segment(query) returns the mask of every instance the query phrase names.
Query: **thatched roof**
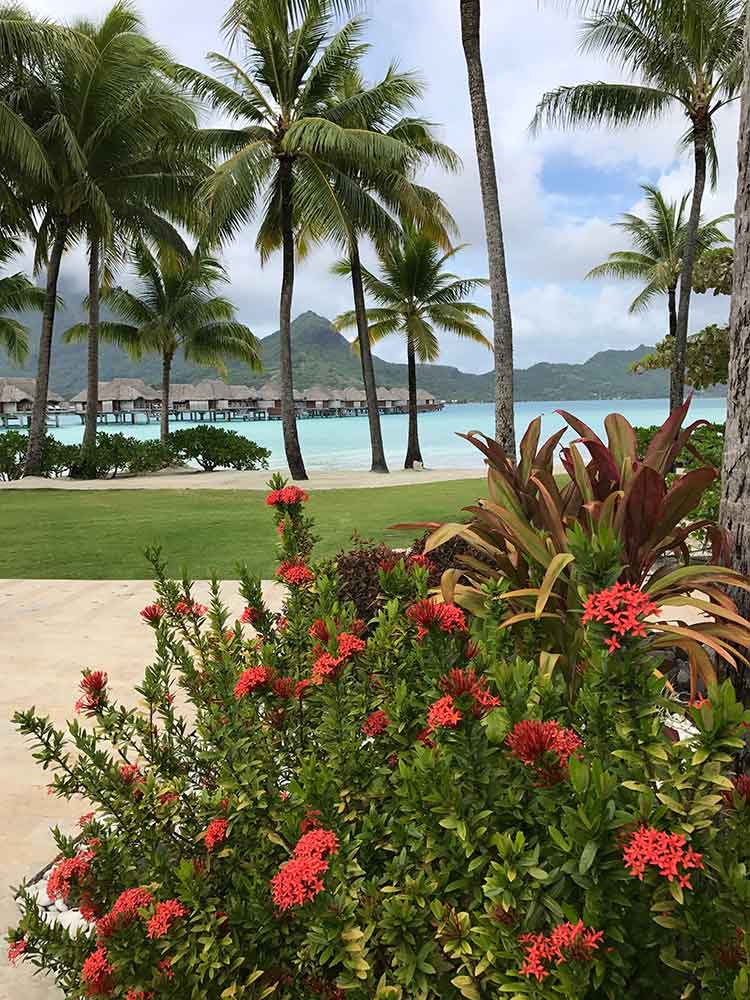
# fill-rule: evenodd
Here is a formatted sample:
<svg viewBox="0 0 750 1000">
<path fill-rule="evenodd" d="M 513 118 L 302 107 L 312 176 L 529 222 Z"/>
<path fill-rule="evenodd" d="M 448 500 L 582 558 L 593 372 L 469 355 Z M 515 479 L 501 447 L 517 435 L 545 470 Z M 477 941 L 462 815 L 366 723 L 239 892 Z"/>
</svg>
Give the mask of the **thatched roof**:
<svg viewBox="0 0 750 1000">
<path fill-rule="evenodd" d="M 18 402 L 24 400 L 33 400 L 35 393 L 36 379 L 0 376 L 0 402 Z M 63 397 L 52 391 L 48 391 L 48 402 L 59 403 L 63 402 Z"/>
<path fill-rule="evenodd" d="M 160 393 L 149 387 L 142 379 L 135 379 L 118 378 L 108 381 L 98 383 L 98 401 L 134 401 L 138 399 L 157 400 L 161 398 Z M 72 398 L 71 402 L 86 402 L 88 392 L 84 389 Z"/>
</svg>

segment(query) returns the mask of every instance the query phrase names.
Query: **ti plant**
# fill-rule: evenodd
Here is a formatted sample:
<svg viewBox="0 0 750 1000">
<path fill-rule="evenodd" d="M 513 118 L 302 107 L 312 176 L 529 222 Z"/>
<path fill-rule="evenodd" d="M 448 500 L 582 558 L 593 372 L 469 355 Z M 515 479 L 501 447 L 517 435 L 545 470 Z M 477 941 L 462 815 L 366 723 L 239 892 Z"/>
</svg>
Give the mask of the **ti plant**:
<svg viewBox="0 0 750 1000">
<path fill-rule="evenodd" d="M 463 436 L 484 454 L 488 468 L 488 497 L 465 509 L 472 515 L 470 522 L 436 525 L 424 551 L 429 552 L 459 535 L 484 557 L 459 557 L 460 566 L 444 573 L 441 584 L 443 600 L 454 601 L 478 615 L 496 614 L 499 629 L 512 629 L 529 640 L 547 671 L 551 662 L 567 674 L 570 692 L 574 693 L 585 629 L 582 613 L 588 594 L 618 582 L 639 587 L 659 609 L 645 624 L 644 652 L 678 646 L 689 658 L 693 694 L 699 677 L 707 684 L 718 679 L 710 650 L 732 668 L 745 659 L 739 649 L 750 645 L 750 624 L 742 618 L 724 588 L 750 586 L 740 574 L 720 564 L 725 550 L 722 530 L 708 519 L 684 523 L 719 473 L 708 464 L 675 477 L 670 487 L 666 480 L 678 454 L 690 445 L 691 434 L 703 421 L 683 427 L 690 400 L 671 414 L 639 458 L 635 430 L 621 414 L 611 414 L 605 419 L 606 444 L 590 427 L 566 411 L 558 411 L 579 437 L 561 450 L 562 463 L 570 479 L 562 485 L 554 474 L 554 454 L 567 429 L 561 429 L 540 445 L 541 418 L 533 420 L 521 441 L 519 461 L 508 455 L 497 442 L 474 430 Z M 712 543 L 711 564 L 692 562 L 688 540 L 696 531 L 704 531 Z"/>
</svg>

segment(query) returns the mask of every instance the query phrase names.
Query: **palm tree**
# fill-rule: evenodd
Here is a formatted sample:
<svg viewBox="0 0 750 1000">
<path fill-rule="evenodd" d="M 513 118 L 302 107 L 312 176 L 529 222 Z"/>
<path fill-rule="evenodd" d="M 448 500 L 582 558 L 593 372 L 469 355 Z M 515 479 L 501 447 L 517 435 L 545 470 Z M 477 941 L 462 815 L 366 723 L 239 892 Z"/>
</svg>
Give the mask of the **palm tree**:
<svg viewBox="0 0 750 1000">
<path fill-rule="evenodd" d="M 254 371 L 261 368 L 259 344 L 252 332 L 236 320 L 236 309 L 227 299 L 214 294 L 217 285 L 228 283 L 228 277 L 222 265 L 199 245 L 187 260 L 171 248 L 163 247 L 155 254 L 142 242 L 133 249 L 132 262 L 140 283 L 135 293 L 120 287 L 103 287 L 101 300 L 121 321 L 99 323 L 100 338 L 126 350 L 137 360 L 147 353 L 160 353 L 162 360 L 161 425 L 160 437 L 163 444 L 168 443 L 171 366 L 175 356 L 180 350 L 188 361 L 221 369 L 223 360 L 229 357 L 246 362 Z M 88 324 L 81 323 L 66 331 L 65 338 L 68 342 L 85 340 L 88 336 Z"/>
<path fill-rule="evenodd" d="M 428 234 L 407 224 L 400 239 L 378 252 L 381 274 L 380 278 L 363 267 L 362 275 L 365 292 L 380 305 L 368 309 L 369 339 L 373 344 L 392 334 L 402 334 L 407 346 L 409 430 L 405 468 L 409 469 L 422 460 L 418 437 L 416 362 L 434 362 L 441 352 L 435 330 L 442 330 L 492 349 L 492 345 L 475 323 L 476 318 L 492 319 L 489 312 L 464 298 L 478 288 L 489 284 L 485 278 L 461 278 L 444 270 L 445 264 L 464 248 L 459 246 L 445 252 L 438 242 Z M 342 313 L 333 323 L 340 330 L 356 327 L 356 312 Z M 338 268 L 343 274 L 348 270 L 349 263 L 343 260 Z"/>
<path fill-rule="evenodd" d="M 750 5 L 745 24 L 744 53 L 744 73 L 739 131 L 737 196 L 735 206 L 735 221 L 736 227 L 733 282 L 730 322 L 730 354 L 727 396 L 727 415 L 724 443 L 722 478 L 721 523 L 729 535 L 732 566 L 746 575 L 750 575 L 750 407 L 749 403 L 750 365 Z M 742 591 L 732 595 L 737 601 L 739 613 L 746 617 L 750 616 L 750 594 Z"/>
<path fill-rule="evenodd" d="M 406 170 L 410 150 L 393 137 L 370 130 L 346 127 L 349 117 L 367 107 L 370 101 L 385 99 L 372 89 L 340 102 L 331 100 L 343 76 L 355 67 L 362 51 L 360 39 L 365 23 L 357 17 L 334 30 L 337 2 L 330 0 L 236 0 L 223 23 L 232 42 L 243 47 L 241 64 L 214 52 L 208 57 L 220 80 L 182 66 L 177 78 L 189 84 L 199 97 L 234 120 L 238 127 L 203 130 L 200 142 L 212 141 L 216 150 L 227 157 L 204 187 L 212 237 L 227 238 L 254 216 L 261 200 L 263 211 L 256 244 L 264 261 L 280 241 L 283 259 L 280 304 L 280 368 L 284 441 L 288 465 L 293 479 L 307 479 L 297 432 L 293 392 L 291 317 L 295 270 L 295 245 L 299 237 L 327 230 L 333 203 L 330 194 L 330 170 Z M 385 85 L 402 94 L 403 84 L 395 79 Z M 350 200 L 359 198 L 350 184 Z M 346 208 L 338 201 L 337 214 Z"/>
<path fill-rule="evenodd" d="M 690 194 L 683 195 L 679 202 L 668 201 L 656 187 L 644 183 L 642 187 L 649 212 L 647 219 L 628 212 L 615 225 L 630 237 L 634 249 L 614 251 L 606 262 L 593 268 L 585 277 L 590 278 L 612 277 L 623 280 L 644 282 L 644 286 L 628 308 L 631 314 L 647 308 L 654 296 L 667 294 L 668 303 L 668 328 L 670 337 L 675 338 L 677 326 L 676 296 L 687 233 L 686 209 Z M 697 254 L 702 254 L 717 244 L 729 242 L 719 226 L 733 217 L 730 213 L 700 225 L 697 236 Z"/>
<path fill-rule="evenodd" d="M 495 411 L 496 435 L 507 454 L 515 454 L 514 410 L 513 405 L 513 344 L 512 321 L 498 185 L 481 54 L 480 28 L 481 0 L 460 0 L 460 8 L 462 39 L 466 63 L 486 232 L 494 332 L 495 378 Z"/>
<path fill-rule="evenodd" d="M 41 310 L 44 305 L 44 293 L 21 272 L 0 278 L 0 345 L 13 364 L 23 365 L 28 356 L 28 328 L 16 318 L 6 315 L 9 312 L 18 312 L 30 310 Z M 5 264 L 22 250 L 16 239 L 6 236 L 0 236 L 0 264 Z"/>
<path fill-rule="evenodd" d="M 680 288 L 670 395 L 672 409 L 684 399 L 685 361 L 693 267 L 698 247 L 701 208 L 707 174 L 714 186 L 719 168 L 714 140 L 714 118 L 719 109 L 738 98 L 742 75 L 742 40 L 745 0 L 610 0 L 595 4 L 583 31 L 582 51 L 599 51 L 641 82 L 611 83 L 597 82 L 561 87 L 542 96 L 531 127 L 605 124 L 618 127 L 657 118 L 677 106 L 688 121 L 682 144 L 693 150 L 694 181 L 680 274 Z"/>
</svg>

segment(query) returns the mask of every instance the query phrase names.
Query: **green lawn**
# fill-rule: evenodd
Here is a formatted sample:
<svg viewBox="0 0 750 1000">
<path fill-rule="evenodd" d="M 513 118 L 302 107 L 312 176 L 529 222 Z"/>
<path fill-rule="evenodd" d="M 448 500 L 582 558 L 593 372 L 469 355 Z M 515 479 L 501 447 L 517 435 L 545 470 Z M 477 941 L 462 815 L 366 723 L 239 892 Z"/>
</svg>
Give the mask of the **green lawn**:
<svg viewBox="0 0 750 1000">
<path fill-rule="evenodd" d="M 234 578 L 236 563 L 245 562 L 265 579 L 273 575 L 275 538 L 271 512 L 265 505 L 263 491 L 170 490 L 158 491 L 79 491 L 31 490 L 0 492 L 0 523 L 3 527 L 0 548 L 0 578 L 73 579 L 149 579 L 151 570 L 142 553 L 147 545 L 160 544 L 172 573 L 178 574 L 184 566 L 191 577 L 202 580 L 214 573 L 223 578 Z M 480 479 L 410 486 L 313 492 L 308 508 L 315 518 L 319 540 L 316 557 L 328 556 L 346 546 L 353 532 L 397 546 L 408 543 L 409 534 L 387 531 L 388 525 L 399 522 L 455 520 L 461 508 L 485 494 L 486 484 Z"/>
</svg>

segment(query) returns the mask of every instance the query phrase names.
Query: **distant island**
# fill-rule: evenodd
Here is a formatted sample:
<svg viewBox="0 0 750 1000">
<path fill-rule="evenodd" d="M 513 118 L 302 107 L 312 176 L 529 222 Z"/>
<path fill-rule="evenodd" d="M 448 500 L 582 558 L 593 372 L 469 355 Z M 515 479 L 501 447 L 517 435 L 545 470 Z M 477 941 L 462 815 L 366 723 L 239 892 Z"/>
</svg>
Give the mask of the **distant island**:
<svg viewBox="0 0 750 1000">
<path fill-rule="evenodd" d="M 632 350 L 606 350 L 597 353 L 583 364 L 540 363 L 514 372 L 516 401 L 572 400 L 632 398 L 659 398 L 668 396 L 668 373 L 658 371 L 635 375 L 629 371 L 630 364 L 653 350 L 653 346 L 642 345 Z M 293 322 L 295 388 L 304 389 L 319 384 L 338 389 L 362 384 L 360 362 L 346 338 L 333 329 L 329 320 L 313 312 L 305 312 Z M 440 400 L 468 402 L 491 402 L 494 395 L 494 372 L 479 374 L 466 373 L 453 366 L 433 364 L 418 366 L 418 384 Z M 51 375 L 51 387 L 67 399 L 85 386 L 86 344 L 62 344 L 62 331 L 82 317 L 61 316 L 56 336 Z M 160 359 L 152 355 L 136 363 L 116 348 L 102 344 L 100 348 L 100 380 L 118 377 L 137 377 L 154 386 L 160 381 Z M 277 380 L 279 369 L 279 334 L 275 333 L 262 340 L 264 370 L 262 374 L 253 373 L 241 364 L 227 364 L 228 381 L 253 386 Z M 374 358 L 377 383 L 394 389 L 407 386 L 407 366 Z M 173 382 L 195 383 L 203 379 L 216 377 L 215 370 L 190 364 L 178 357 L 173 364 Z M 0 375 L 35 376 L 37 352 L 33 351 L 29 363 L 25 369 L 14 368 L 0 360 Z M 699 395 L 718 397 L 726 396 L 725 386 L 717 386 Z M 38 324 L 38 318 L 28 317 L 31 328 Z"/>
</svg>

